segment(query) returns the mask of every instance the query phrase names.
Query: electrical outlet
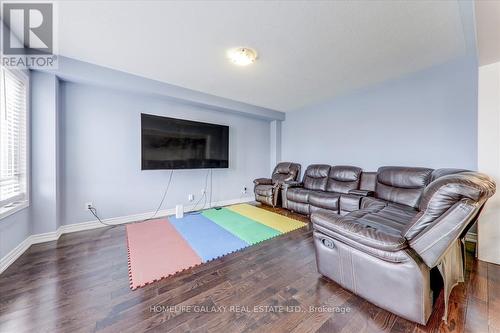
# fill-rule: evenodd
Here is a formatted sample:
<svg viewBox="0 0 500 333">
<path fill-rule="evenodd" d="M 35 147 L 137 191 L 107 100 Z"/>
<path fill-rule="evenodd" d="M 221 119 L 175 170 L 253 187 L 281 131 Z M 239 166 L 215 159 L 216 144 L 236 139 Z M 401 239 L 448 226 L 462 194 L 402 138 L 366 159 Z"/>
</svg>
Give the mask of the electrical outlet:
<svg viewBox="0 0 500 333">
<path fill-rule="evenodd" d="M 194 201 L 194 194 L 190 194 L 188 195 L 188 199 L 191 203 L 191 201 Z"/>
<path fill-rule="evenodd" d="M 93 203 L 92 202 L 88 202 L 86 203 L 85 204 L 85 209 L 87 210 L 93 207 Z"/>
</svg>

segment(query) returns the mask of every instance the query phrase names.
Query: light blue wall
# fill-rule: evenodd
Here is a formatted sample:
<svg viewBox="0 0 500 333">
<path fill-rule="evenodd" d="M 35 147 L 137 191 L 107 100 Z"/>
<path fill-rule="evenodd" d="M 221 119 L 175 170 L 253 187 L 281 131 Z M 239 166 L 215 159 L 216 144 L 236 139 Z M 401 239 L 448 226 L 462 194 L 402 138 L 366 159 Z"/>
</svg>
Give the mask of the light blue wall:
<svg viewBox="0 0 500 333">
<path fill-rule="evenodd" d="M 199 107 L 206 110 L 209 109 L 215 111 L 241 115 L 249 117 L 253 117 L 270 121 L 275 120 L 285 120 L 285 114 L 279 111 L 208 94 L 182 87 L 116 70 L 61 56 L 58 56 L 58 68 L 55 70 L 42 70 L 50 74 L 54 74 L 63 81 L 83 83 L 100 87 L 106 87 L 134 93 L 140 93 L 149 96 L 153 96 L 162 97 L 176 103 Z"/>
<path fill-rule="evenodd" d="M 6 255 L 30 235 L 55 231 L 59 227 L 57 194 L 58 174 L 58 163 L 57 134 L 58 100 L 59 82 L 55 75 L 32 71 L 30 75 L 30 90 L 31 94 L 30 117 L 30 160 L 31 164 L 30 171 L 30 206 L 0 221 L 0 259 Z"/>
<path fill-rule="evenodd" d="M 21 243 L 32 234 L 31 225 L 31 219 L 30 208 L 26 208 L 7 217 L 0 220 L 0 258 L 3 258 L 5 256 L 17 246 Z"/>
<path fill-rule="evenodd" d="M 38 72 L 32 72 L 31 79 L 32 90 L 31 97 L 31 148 L 32 152 L 31 165 L 31 205 L 32 213 L 36 218 L 36 223 L 33 223 L 33 234 L 51 232 L 57 229 L 59 225 L 58 207 L 59 203 L 57 199 L 59 182 L 58 167 L 58 101 L 59 81 L 55 75 Z"/>
<path fill-rule="evenodd" d="M 283 135 L 282 139 L 283 159 L 301 163 L 304 168 L 311 163 L 341 164 L 356 165 L 368 170 L 375 170 L 382 165 L 398 165 L 440 167 L 477 168 L 477 66 L 474 57 L 463 57 L 448 63 L 339 97 L 316 106 L 287 114 L 287 119 L 283 124 Z"/>
<path fill-rule="evenodd" d="M 230 125 L 230 169 L 214 169 L 213 174 L 213 202 L 240 198 L 245 185 L 249 191 L 248 195 L 252 195 L 252 179 L 268 175 L 270 156 L 270 126 L 269 121 L 205 109 L 189 105 L 176 103 L 164 98 L 147 96 L 77 83 L 61 82 L 61 130 L 60 134 L 62 166 L 62 220 L 66 225 L 94 219 L 85 208 L 85 202 L 93 202 L 104 218 L 123 216 L 154 211 L 160 200 L 168 179 L 169 171 L 141 171 L 140 158 L 140 112 L 227 125 Z M 205 181 L 206 170 L 176 170 L 173 175 L 172 184 L 163 209 L 172 208 L 177 204 L 188 204 L 188 194 L 192 193 L 198 198 Z"/>
<path fill-rule="evenodd" d="M 92 201 L 103 218 L 116 217 L 150 212 L 156 209 L 166 184 L 168 173 L 164 171 L 140 171 L 140 125 L 139 116 L 141 112 L 222 124 L 230 125 L 230 169 L 213 170 L 213 202 L 245 198 L 241 192 L 244 186 L 249 190 L 246 196 L 252 196 L 252 180 L 269 174 L 270 154 L 270 119 L 284 119 L 283 113 L 203 94 L 190 93 L 187 89 L 176 90 L 169 85 L 73 60 L 67 59 L 63 61 L 64 73 L 53 72 L 31 71 L 31 206 L 0 221 L 0 259 L 6 255 L 30 235 L 56 231 L 60 225 L 95 220 L 84 207 L 85 202 Z M 206 170 L 179 170 L 174 173 L 172 184 L 163 209 L 173 208 L 177 203 L 188 204 L 188 194 L 193 193 L 196 199 L 200 197 L 205 180 Z M 75 82 L 66 82 L 58 80 L 60 75 Z M 174 98 L 168 95 L 173 91 L 177 94 Z M 179 97 L 182 92 L 187 99 L 183 100 Z"/>
<path fill-rule="evenodd" d="M 92 200 L 104 218 L 153 211 L 157 205 L 167 180 L 167 171 L 140 171 L 139 114 L 143 112 L 231 125 L 230 169 L 214 171 L 214 201 L 240 198 L 242 186 L 247 186 L 251 193 L 253 178 L 269 174 L 270 154 L 270 121 L 286 119 L 283 113 L 205 94 L 71 59 L 60 57 L 60 70 L 37 75 L 31 88 L 35 101 L 32 112 L 38 112 L 34 117 L 32 145 L 35 150 L 32 168 L 42 168 L 34 172 L 35 188 L 32 194 L 32 206 L 0 221 L 0 259 L 31 234 L 56 230 L 57 226 L 92 220 L 83 204 Z M 311 163 L 352 164 L 372 170 L 383 164 L 418 165 L 437 167 L 452 166 L 475 169 L 477 164 L 476 144 L 477 140 L 477 72 L 473 9 L 473 2 L 459 2 L 467 50 L 467 57 L 396 80 L 380 84 L 289 115 L 282 128 L 282 159 L 301 162 L 305 166 Z M 187 193 L 199 194 L 204 182 L 205 171 L 175 171 L 171 190 L 164 208 L 171 208 L 177 203 L 187 203 Z M 58 84 L 58 79 L 79 82 Z"/>
</svg>

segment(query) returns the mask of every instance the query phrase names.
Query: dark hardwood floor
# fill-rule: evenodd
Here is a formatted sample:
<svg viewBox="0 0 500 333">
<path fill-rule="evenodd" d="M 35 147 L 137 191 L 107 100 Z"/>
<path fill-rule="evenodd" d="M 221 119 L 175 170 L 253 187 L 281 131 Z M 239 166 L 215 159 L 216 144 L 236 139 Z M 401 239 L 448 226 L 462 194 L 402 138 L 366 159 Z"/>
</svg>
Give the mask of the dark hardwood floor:
<svg viewBox="0 0 500 333">
<path fill-rule="evenodd" d="M 289 233 L 136 290 L 130 291 L 127 270 L 127 254 L 124 225 L 63 235 L 57 242 L 34 245 L 0 276 L 0 332 L 145 332 L 186 331 L 201 332 L 209 331 L 228 332 L 252 331 L 269 332 L 416 332 L 500 332 L 500 266 L 474 260 L 472 252 L 468 252 L 466 283 L 455 287 L 450 300 L 448 324 L 441 321 L 443 307 L 441 299 L 427 326 L 416 325 L 379 308 L 322 277 L 316 271 L 311 231 L 305 228 Z M 300 219 L 305 218 L 280 210 L 275 211 Z M 279 312 L 280 306 L 288 311 Z"/>
</svg>

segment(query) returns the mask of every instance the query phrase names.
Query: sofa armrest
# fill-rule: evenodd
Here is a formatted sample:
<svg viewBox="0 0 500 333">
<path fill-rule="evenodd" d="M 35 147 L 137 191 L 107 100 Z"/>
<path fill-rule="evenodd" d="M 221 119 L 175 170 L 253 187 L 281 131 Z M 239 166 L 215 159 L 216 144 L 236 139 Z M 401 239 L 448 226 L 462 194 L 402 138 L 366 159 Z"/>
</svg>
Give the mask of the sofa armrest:
<svg viewBox="0 0 500 333">
<path fill-rule="evenodd" d="M 287 181 L 282 184 L 282 188 L 287 189 L 287 188 L 298 187 L 302 187 L 303 185 L 303 183 L 302 182 L 294 181 Z"/>
<path fill-rule="evenodd" d="M 357 195 L 347 194 L 342 194 L 340 197 L 339 202 L 340 214 L 343 215 L 347 214 L 356 210 L 359 210 L 362 197 Z"/>
<path fill-rule="evenodd" d="M 271 185 L 273 184 L 272 179 L 266 178 L 258 178 L 253 181 L 255 185 Z"/>
<path fill-rule="evenodd" d="M 356 195 L 364 197 L 369 197 L 374 196 L 374 192 L 369 190 L 353 189 L 355 190 L 349 190 L 348 194 Z"/>
<path fill-rule="evenodd" d="M 288 203 L 287 192 L 289 188 L 299 187 L 303 187 L 303 183 L 302 182 L 294 181 L 287 181 L 281 184 L 282 200 L 282 207 L 286 209 L 288 209 Z"/>
<path fill-rule="evenodd" d="M 460 238 L 460 235 L 469 223 L 474 222 L 481 208 L 474 202 L 468 199 L 464 199 L 456 203 L 430 225 L 415 237 L 409 240 L 409 245 L 422 259 L 429 268 L 435 267 L 446 253 L 447 248 L 456 240 Z M 416 219 L 421 219 L 425 212 L 421 211 L 416 217 Z"/>
</svg>

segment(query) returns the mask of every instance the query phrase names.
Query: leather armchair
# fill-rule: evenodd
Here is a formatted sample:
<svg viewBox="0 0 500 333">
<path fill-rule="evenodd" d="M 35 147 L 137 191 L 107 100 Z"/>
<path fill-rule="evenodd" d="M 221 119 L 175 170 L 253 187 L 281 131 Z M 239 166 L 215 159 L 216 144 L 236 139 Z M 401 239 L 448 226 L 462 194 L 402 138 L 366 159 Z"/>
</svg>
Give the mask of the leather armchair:
<svg viewBox="0 0 500 333">
<path fill-rule="evenodd" d="M 329 211 L 313 212 L 311 216 L 318 272 L 373 303 L 402 317 L 425 325 L 433 310 L 438 290 L 433 290 L 436 285 L 444 288 L 445 309 L 448 309 L 448 298 L 453 287 L 464 279 L 463 239 L 467 231 L 476 221 L 484 204 L 495 193 L 495 184 L 487 175 L 461 170 L 445 169 L 435 170 L 423 168 L 384 167 L 379 169 L 374 180 L 375 184 L 371 196 L 361 197 L 360 208 L 344 215 Z M 430 281 L 440 277 L 442 283 L 435 284 Z"/>
<path fill-rule="evenodd" d="M 254 180 L 254 192 L 256 200 L 260 202 L 274 207 L 278 205 L 280 197 L 280 192 L 282 184 L 288 181 L 296 181 L 300 174 L 301 167 L 300 164 L 288 162 L 282 162 L 277 164 L 273 171 L 271 178 L 259 178 Z"/>
</svg>

